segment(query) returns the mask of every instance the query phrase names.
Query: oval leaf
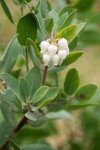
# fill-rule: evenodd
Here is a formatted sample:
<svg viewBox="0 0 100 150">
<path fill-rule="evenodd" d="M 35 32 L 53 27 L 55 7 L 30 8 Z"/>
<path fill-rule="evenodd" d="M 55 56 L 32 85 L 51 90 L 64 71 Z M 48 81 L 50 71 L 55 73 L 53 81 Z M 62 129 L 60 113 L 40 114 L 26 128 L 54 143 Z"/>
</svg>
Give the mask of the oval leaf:
<svg viewBox="0 0 100 150">
<path fill-rule="evenodd" d="M 88 100 L 92 98 L 95 93 L 97 89 L 97 86 L 93 84 L 90 84 L 86 85 L 80 88 L 75 95 L 75 98 L 78 100 Z"/>
<path fill-rule="evenodd" d="M 26 79 L 29 85 L 30 98 L 32 98 L 34 93 L 35 93 L 37 89 L 41 86 L 42 76 L 41 78 L 41 73 L 38 67 L 33 67 L 28 73 L 26 76 Z"/>
<path fill-rule="evenodd" d="M 19 20 L 17 27 L 18 40 L 21 45 L 26 45 L 28 37 L 29 38 L 33 40 L 37 39 L 36 38 L 37 32 L 37 23 L 35 17 L 30 13 L 26 15 Z"/>
<path fill-rule="evenodd" d="M 34 104 L 40 101 L 45 95 L 49 89 L 49 87 L 47 86 L 41 86 L 34 94 L 32 98 L 32 100 Z"/>
<path fill-rule="evenodd" d="M 78 73 L 78 72 L 75 68 L 71 68 L 73 69 L 70 69 L 65 79 L 64 85 L 64 89 L 65 91 L 68 95 L 72 95 L 77 89 L 79 85 L 80 79 Z"/>
<path fill-rule="evenodd" d="M 29 96 L 29 88 L 27 80 L 23 78 L 20 78 L 19 85 L 19 90 L 21 95 L 23 99 L 23 100 L 27 100 Z"/>
<path fill-rule="evenodd" d="M 81 55 L 84 53 L 81 51 L 77 51 L 79 52 L 73 52 L 68 55 L 64 60 L 61 66 L 65 66 L 71 64 L 81 57 Z"/>
</svg>

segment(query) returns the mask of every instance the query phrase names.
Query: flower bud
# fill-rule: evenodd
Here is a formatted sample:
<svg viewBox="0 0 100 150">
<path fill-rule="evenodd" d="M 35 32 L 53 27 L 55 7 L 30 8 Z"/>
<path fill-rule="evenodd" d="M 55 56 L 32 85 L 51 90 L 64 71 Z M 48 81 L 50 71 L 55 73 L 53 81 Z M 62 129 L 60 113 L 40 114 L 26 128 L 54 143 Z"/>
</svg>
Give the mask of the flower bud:
<svg viewBox="0 0 100 150">
<path fill-rule="evenodd" d="M 65 59 L 67 55 L 67 51 L 65 50 L 59 50 L 58 54 L 61 59 Z"/>
<path fill-rule="evenodd" d="M 57 53 L 55 56 L 54 54 L 53 63 L 54 66 L 58 65 L 59 61 L 59 55 Z"/>
<path fill-rule="evenodd" d="M 42 41 L 40 45 L 41 51 L 45 52 L 48 48 L 49 44 L 49 42 L 47 41 Z"/>
<path fill-rule="evenodd" d="M 63 38 L 59 40 L 58 43 L 58 44 L 61 48 L 66 49 L 68 48 L 68 43 L 66 39 L 64 38 Z"/>
<path fill-rule="evenodd" d="M 49 45 L 48 50 L 50 56 L 53 57 L 57 50 L 57 46 L 55 45 L 51 45 L 53 44 Z"/>
<path fill-rule="evenodd" d="M 50 56 L 48 54 L 44 54 L 43 57 L 43 61 L 45 66 L 49 66 L 48 65 L 50 61 Z"/>
</svg>

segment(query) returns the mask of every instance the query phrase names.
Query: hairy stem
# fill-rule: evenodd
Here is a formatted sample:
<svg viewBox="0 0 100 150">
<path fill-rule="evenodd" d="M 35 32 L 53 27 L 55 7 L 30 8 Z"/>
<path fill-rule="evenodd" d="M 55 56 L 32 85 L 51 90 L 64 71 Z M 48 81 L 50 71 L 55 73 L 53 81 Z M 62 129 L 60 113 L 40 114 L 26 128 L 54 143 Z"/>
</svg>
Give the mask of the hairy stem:
<svg viewBox="0 0 100 150">
<path fill-rule="evenodd" d="M 12 138 L 22 127 L 26 124 L 28 119 L 25 117 L 23 117 L 21 121 L 19 123 L 13 130 L 10 134 L 9 137 Z M 1 150 L 7 150 L 7 147 L 9 143 L 9 139 L 8 141 L 7 139 L 0 149 Z"/>
<path fill-rule="evenodd" d="M 43 75 L 42 85 L 46 84 L 45 83 L 47 73 L 48 67 L 49 66 L 45 66 L 45 69 Z"/>
<path fill-rule="evenodd" d="M 24 15 L 23 6 L 21 4 L 20 9 L 20 10 L 22 17 Z"/>
</svg>

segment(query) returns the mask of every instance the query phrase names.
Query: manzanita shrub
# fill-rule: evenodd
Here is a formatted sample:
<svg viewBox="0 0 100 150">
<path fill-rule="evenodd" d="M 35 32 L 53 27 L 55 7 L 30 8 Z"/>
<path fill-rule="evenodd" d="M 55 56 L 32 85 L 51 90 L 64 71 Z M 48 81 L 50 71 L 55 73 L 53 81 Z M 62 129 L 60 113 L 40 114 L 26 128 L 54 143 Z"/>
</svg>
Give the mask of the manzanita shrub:
<svg viewBox="0 0 100 150">
<path fill-rule="evenodd" d="M 33 140 L 32 133 L 35 134 L 35 139 L 39 133 L 42 139 L 44 132 L 40 130 L 30 130 L 30 128 L 40 127 L 42 125 L 52 120 L 61 119 L 66 119 L 70 117 L 70 110 L 75 110 L 77 109 L 95 105 L 95 103 L 90 103 L 88 102 L 96 92 L 97 86 L 93 84 L 84 85 L 83 87 L 80 87 L 80 78 L 78 72 L 76 68 L 71 68 L 67 73 L 65 80 L 62 75 L 63 83 L 63 89 L 60 85 L 60 77 L 58 77 L 58 72 L 62 71 L 68 66 L 78 60 L 82 55 L 84 51 L 76 51 L 76 48 L 78 40 L 78 36 L 85 26 L 87 22 L 82 22 L 78 21 L 75 15 L 77 11 L 75 8 L 71 9 L 71 7 L 67 6 L 58 12 L 52 9 L 48 1 L 44 0 L 40 0 L 36 6 L 31 5 L 30 0 L 13 0 L 15 4 L 20 8 L 21 13 L 21 17 L 16 25 L 14 22 L 13 18 L 7 5 L 5 0 L 1 0 L 1 5 L 6 15 L 12 24 L 13 23 L 16 27 L 16 33 L 8 45 L 0 61 L 0 80 L 2 84 L 3 88 L 0 92 L 0 105 L 1 111 L 5 119 L 0 126 L 0 149 L 3 150 L 9 149 L 20 150 L 54 150 L 44 141 L 40 142 L 36 140 Z M 24 139 L 25 133 L 27 137 L 30 136 L 30 140 L 29 145 Z M 27 14 L 23 11 L 25 6 L 29 9 Z M 26 71 L 25 73 L 24 66 L 26 66 Z M 23 126 L 27 127 L 22 130 Z M 45 130 L 49 130 L 46 127 Z"/>
</svg>

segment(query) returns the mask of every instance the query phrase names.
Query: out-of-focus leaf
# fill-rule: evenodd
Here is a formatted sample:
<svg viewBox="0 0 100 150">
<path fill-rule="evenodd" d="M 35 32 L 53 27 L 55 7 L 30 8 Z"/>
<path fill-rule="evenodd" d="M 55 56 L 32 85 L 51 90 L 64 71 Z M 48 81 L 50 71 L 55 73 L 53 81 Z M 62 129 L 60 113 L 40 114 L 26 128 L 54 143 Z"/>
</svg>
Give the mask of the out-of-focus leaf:
<svg viewBox="0 0 100 150">
<path fill-rule="evenodd" d="M 0 66 L 1 66 L 0 70 L 3 72 L 10 72 L 12 68 L 13 68 L 15 64 L 19 53 L 21 49 L 23 49 L 18 42 L 17 39 L 13 38 L 15 39 L 11 40 L 11 41 L 8 45 L 2 58 L 0 62 Z"/>
<path fill-rule="evenodd" d="M 78 73 L 78 71 L 74 68 L 73 68 L 69 70 L 67 75 L 65 79 L 64 85 L 64 89 L 67 94 L 71 95 L 76 92 L 77 89 L 79 85 L 80 79 Z"/>
<path fill-rule="evenodd" d="M 100 44 L 100 32 L 99 32 L 92 30 L 86 30 L 88 31 L 84 31 L 80 36 L 80 40 L 84 43 L 89 44 Z"/>
<path fill-rule="evenodd" d="M 64 110 L 62 110 L 58 112 L 48 112 L 45 116 L 47 117 L 45 118 L 52 119 L 69 119 L 71 117 L 69 113 Z"/>
<path fill-rule="evenodd" d="M 21 150 L 17 144 L 9 137 L 7 135 L 7 137 L 11 144 L 14 149 L 15 150 Z"/>
<path fill-rule="evenodd" d="M 30 145 L 26 145 L 21 149 L 24 150 L 53 150 L 50 146 L 46 144 L 42 144 L 38 143 L 39 144 Z"/>
<path fill-rule="evenodd" d="M 93 84 L 90 84 L 86 85 L 82 87 L 76 92 L 75 97 L 77 100 L 87 100 L 91 99 L 94 95 L 97 89 L 97 86 Z"/>
<path fill-rule="evenodd" d="M 98 104 L 94 103 L 89 103 L 91 104 L 81 104 L 73 105 L 69 105 L 65 108 L 68 110 L 75 110 L 83 108 L 86 108 L 92 106 L 96 106 Z"/>
<path fill-rule="evenodd" d="M 86 11 L 88 9 L 94 4 L 95 0 L 87 0 L 89 1 L 85 0 L 84 1 L 82 0 L 77 0 L 79 1 L 75 4 L 75 8 L 77 8 L 79 12 L 80 11 Z"/>
<path fill-rule="evenodd" d="M 27 111 L 29 112 L 25 113 L 25 117 L 33 121 L 36 121 L 37 119 L 35 115 L 34 116 L 33 112 Z"/>
<path fill-rule="evenodd" d="M 68 5 L 63 8 L 61 10 L 59 14 L 61 18 L 61 15 L 67 12 L 68 12 L 69 15 L 71 13 L 76 9 L 70 5 Z"/>
<path fill-rule="evenodd" d="M 3 121 L 0 125 L 0 150 L 1 148 L 1 147 L 7 139 L 6 136 L 7 135 L 9 135 L 13 128 L 11 124 L 7 121 Z"/>
<path fill-rule="evenodd" d="M 5 1 L 6 0 L 0 0 L 1 5 L 6 15 L 10 21 L 10 22 L 14 24 L 14 22 L 12 16 L 8 7 Z"/>
</svg>

